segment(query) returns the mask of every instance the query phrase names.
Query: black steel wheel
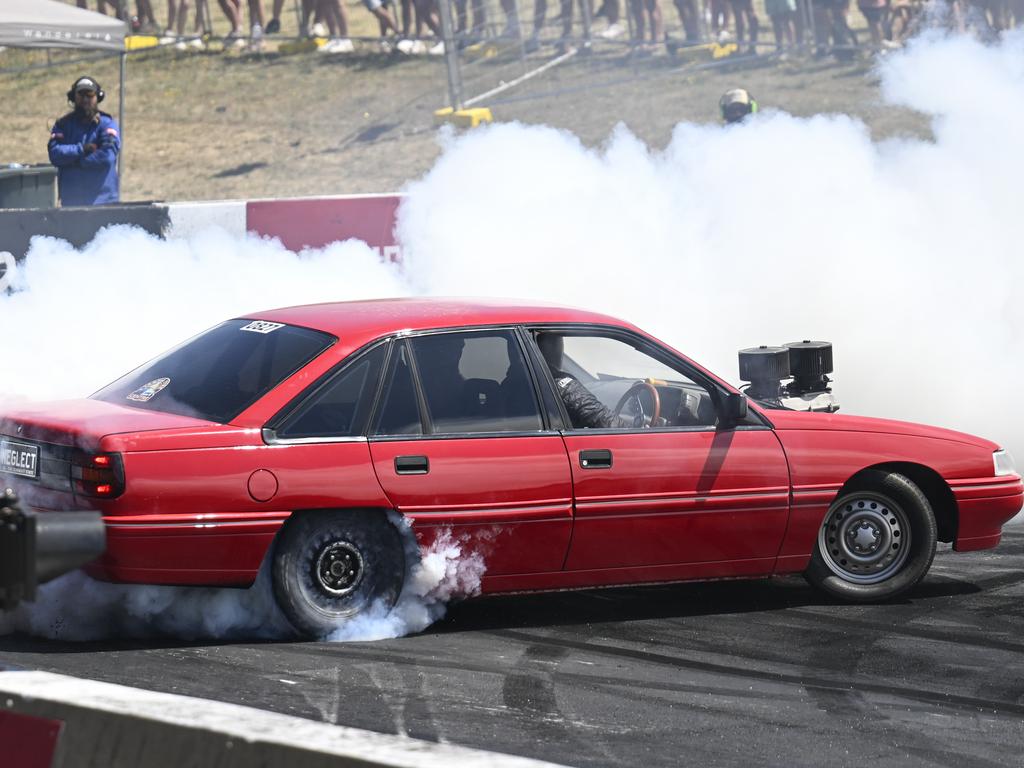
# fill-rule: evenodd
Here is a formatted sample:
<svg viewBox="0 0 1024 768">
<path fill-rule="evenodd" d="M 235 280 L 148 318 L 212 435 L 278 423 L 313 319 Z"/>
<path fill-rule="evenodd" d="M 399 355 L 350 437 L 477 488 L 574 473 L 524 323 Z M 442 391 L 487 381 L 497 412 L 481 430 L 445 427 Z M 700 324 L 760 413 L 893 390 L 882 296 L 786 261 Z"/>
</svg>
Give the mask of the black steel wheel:
<svg viewBox="0 0 1024 768">
<path fill-rule="evenodd" d="M 830 507 L 819 530 L 811 562 L 805 574 L 808 582 L 831 595 L 848 601 L 865 602 L 890 599 L 912 588 L 925 576 L 933 560 L 937 538 L 937 528 L 933 512 L 926 496 L 911 480 L 901 474 L 875 471 L 865 474 L 843 492 Z"/>
<path fill-rule="evenodd" d="M 350 511 L 311 511 L 297 514 L 287 523 L 276 544 L 272 564 L 273 588 L 276 602 L 299 633 L 308 638 L 323 638 L 347 620 L 359 615 L 378 602 L 388 609 L 397 602 L 405 576 L 405 559 L 399 531 L 381 513 Z"/>
</svg>

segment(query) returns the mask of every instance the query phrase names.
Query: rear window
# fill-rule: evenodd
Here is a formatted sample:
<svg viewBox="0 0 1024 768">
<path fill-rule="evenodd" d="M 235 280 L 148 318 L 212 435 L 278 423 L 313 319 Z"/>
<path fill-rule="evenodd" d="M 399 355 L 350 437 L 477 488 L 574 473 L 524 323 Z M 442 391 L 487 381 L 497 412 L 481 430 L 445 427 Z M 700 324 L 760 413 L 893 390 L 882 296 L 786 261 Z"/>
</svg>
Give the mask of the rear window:
<svg viewBox="0 0 1024 768">
<path fill-rule="evenodd" d="M 144 409 L 184 415 L 222 423 L 230 421 L 282 381 L 301 368 L 336 341 L 335 337 L 322 332 L 278 323 L 241 319 L 228 321 L 197 336 L 121 378 L 94 394 L 93 399 Z"/>
</svg>

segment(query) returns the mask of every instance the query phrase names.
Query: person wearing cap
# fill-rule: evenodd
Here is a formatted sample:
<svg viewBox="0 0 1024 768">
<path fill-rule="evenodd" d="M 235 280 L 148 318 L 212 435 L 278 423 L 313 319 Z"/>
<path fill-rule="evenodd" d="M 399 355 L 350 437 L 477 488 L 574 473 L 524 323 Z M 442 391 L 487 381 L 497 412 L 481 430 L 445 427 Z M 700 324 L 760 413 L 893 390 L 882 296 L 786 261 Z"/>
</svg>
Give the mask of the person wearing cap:
<svg viewBox="0 0 1024 768">
<path fill-rule="evenodd" d="M 57 120 L 51 132 L 48 148 L 50 162 L 58 168 L 58 188 L 62 206 L 79 206 L 98 205 L 119 202 L 117 159 L 120 148 L 120 136 L 117 124 L 112 116 L 99 110 L 98 105 L 105 95 L 99 84 L 91 77 L 79 77 L 67 93 L 67 98 L 74 106 L 74 110 Z"/>
<path fill-rule="evenodd" d="M 757 111 L 757 103 L 752 97 L 749 92 L 741 88 L 736 88 L 728 91 L 720 98 L 719 105 L 723 120 L 728 124 L 740 123 L 749 115 Z"/>
</svg>

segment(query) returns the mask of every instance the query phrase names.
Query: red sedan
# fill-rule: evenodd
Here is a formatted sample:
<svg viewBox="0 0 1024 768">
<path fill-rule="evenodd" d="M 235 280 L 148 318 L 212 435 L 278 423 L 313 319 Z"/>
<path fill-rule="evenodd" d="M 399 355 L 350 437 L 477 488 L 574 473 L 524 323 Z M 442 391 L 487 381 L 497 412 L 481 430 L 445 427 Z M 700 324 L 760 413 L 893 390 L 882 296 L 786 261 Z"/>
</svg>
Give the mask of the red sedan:
<svg viewBox="0 0 1024 768">
<path fill-rule="evenodd" d="M 890 598 L 915 586 L 930 568 L 937 540 L 963 551 L 995 547 L 1003 524 L 1021 510 L 1024 489 L 1008 455 L 992 442 L 958 432 L 894 421 L 774 408 L 759 403 L 629 323 L 579 310 L 507 302 L 406 299 L 314 305 L 274 310 L 221 323 L 116 381 L 87 399 L 34 405 L 7 412 L 0 427 L 0 471 L 29 504 L 46 511 L 90 507 L 103 512 L 109 549 L 89 570 L 100 579 L 151 584 L 248 586 L 269 555 L 276 599 L 297 630 L 321 636 L 375 601 L 395 602 L 416 547 L 407 547 L 394 512 L 408 520 L 422 547 L 446 528 L 473 541 L 486 560 L 483 593 L 799 573 L 832 596 L 861 601 Z"/>
</svg>

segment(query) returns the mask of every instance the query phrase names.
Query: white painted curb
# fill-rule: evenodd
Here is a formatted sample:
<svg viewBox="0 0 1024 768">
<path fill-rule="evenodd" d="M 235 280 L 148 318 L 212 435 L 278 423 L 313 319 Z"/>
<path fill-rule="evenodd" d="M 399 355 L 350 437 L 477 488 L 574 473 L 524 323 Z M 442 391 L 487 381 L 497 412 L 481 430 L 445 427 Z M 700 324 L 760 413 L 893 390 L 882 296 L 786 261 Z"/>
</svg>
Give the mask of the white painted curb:
<svg viewBox="0 0 1024 768">
<path fill-rule="evenodd" d="M 0 671 L 0 706 L 12 711 L 32 710 L 31 714 L 65 720 L 65 731 L 75 728 L 73 711 L 85 710 L 81 726 L 96 731 L 97 750 L 107 752 L 109 748 L 101 743 L 104 718 L 96 713 L 104 713 L 112 719 L 127 718 L 148 721 L 147 726 L 162 724 L 176 731 L 202 731 L 226 737 L 225 750 L 232 750 L 231 738 L 257 746 L 263 745 L 290 748 L 298 750 L 288 765 L 302 766 L 301 752 L 336 759 L 339 765 L 355 765 L 415 768 L 538 768 L 555 764 L 523 758 L 328 724 L 243 706 L 172 694 L 160 693 L 118 685 L 37 671 Z M 208 765 L 219 764 L 213 755 L 192 755 Z M 88 764 L 80 753 L 69 765 Z M 155 741 L 167 743 L 167 737 L 154 736 Z"/>
</svg>

